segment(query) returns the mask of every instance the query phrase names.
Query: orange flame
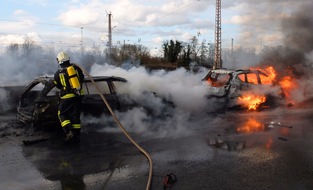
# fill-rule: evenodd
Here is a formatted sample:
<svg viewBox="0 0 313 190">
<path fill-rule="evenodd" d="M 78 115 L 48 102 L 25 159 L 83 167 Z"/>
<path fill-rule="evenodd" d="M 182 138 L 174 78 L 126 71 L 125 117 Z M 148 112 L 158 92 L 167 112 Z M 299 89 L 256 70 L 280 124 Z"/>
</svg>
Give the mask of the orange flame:
<svg viewBox="0 0 313 190">
<path fill-rule="evenodd" d="M 237 132 L 242 133 L 250 133 L 264 131 L 265 127 L 264 125 L 255 119 L 253 118 L 249 118 L 247 122 L 244 123 L 241 127 L 237 128 Z"/>
<path fill-rule="evenodd" d="M 264 70 L 262 71 L 265 72 L 268 76 L 268 78 L 265 78 L 264 81 L 261 82 L 264 82 L 264 84 L 272 84 L 276 79 L 277 74 L 276 73 L 275 69 L 271 66 L 268 67 Z M 269 80 L 266 80 L 267 79 Z"/>
<path fill-rule="evenodd" d="M 274 70 L 273 66 L 269 66 L 264 69 L 258 68 L 249 68 L 252 70 L 259 70 L 263 72 L 268 75 L 268 77 L 261 75 L 260 75 L 262 83 L 263 84 L 273 84 L 273 83 L 276 79 L 277 74 L 276 73 L 275 68 Z"/>
<path fill-rule="evenodd" d="M 296 87 L 295 83 L 292 81 L 292 77 L 290 76 L 285 76 L 279 83 L 282 88 L 285 89 L 291 89 Z"/>
<path fill-rule="evenodd" d="M 256 110 L 260 104 L 264 103 L 266 101 L 266 97 L 263 95 L 258 95 L 254 94 L 250 93 L 252 94 L 243 94 L 240 98 L 239 96 L 238 103 L 241 105 L 248 108 L 248 110 Z M 275 69 L 271 66 L 269 66 L 263 69 L 259 68 L 250 68 L 250 70 L 259 70 L 263 72 L 268 76 L 260 75 L 262 84 L 273 84 L 276 79 L 277 74 L 276 73 Z M 257 79 L 255 74 L 247 76 L 248 80 L 255 84 L 257 84 Z"/>
<path fill-rule="evenodd" d="M 281 87 L 283 91 L 285 96 L 286 96 L 287 102 L 290 104 L 294 104 L 290 94 L 291 91 L 297 87 L 297 85 L 295 81 L 293 80 L 291 76 L 286 76 L 282 78 L 282 79 L 279 83 L 279 84 Z"/>
<path fill-rule="evenodd" d="M 277 74 L 273 66 L 269 66 L 263 69 L 259 68 L 249 68 L 252 70 L 259 70 L 263 72 L 269 76 L 267 77 L 260 75 L 262 83 L 263 84 L 279 84 L 283 93 L 285 96 L 288 104 L 294 104 L 294 102 L 292 99 L 291 95 L 291 91 L 295 89 L 297 85 L 294 79 L 293 79 L 291 71 L 287 71 L 283 74 L 287 74 L 279 81 L 277 81 Z M 264 102 L 267 100 L 263 97 L 259 97 L 255 95 L 254 94 L 253 98 L 247 95 L 244 96 L 246 97 L 241 97 L 241 100 L 243 103 L 246 102 L 244 105 L 246 105 L 249 109 L 250 110 L 256 110 L 257 106 Z M 249 79 L 249 81 L 253 81 L 253 79 Z M 247 102 L 251 102 L 252 103 L 247 103 Z"/>
<path fill-rule="evenodd" d="M 251 94 L 247 94 L 245 95 L 244 95 L 238 98 L 238 103 L 243 106 L 248 108 L 248 110 L 256 110 L 260 104 L 264 103 L 266 101 L 266 97 L 264 96 L 257 95 Z"/>
</svg>

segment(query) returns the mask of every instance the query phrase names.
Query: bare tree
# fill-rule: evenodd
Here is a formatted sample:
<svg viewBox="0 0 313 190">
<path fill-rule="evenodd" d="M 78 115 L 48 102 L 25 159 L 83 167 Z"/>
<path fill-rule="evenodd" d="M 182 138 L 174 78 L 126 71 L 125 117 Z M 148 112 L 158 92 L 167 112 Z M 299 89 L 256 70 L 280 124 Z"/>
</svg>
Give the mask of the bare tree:
<svg viewBox="0 0 313 190">
<path fill-rule="evenodd" d="M 35 42 L 29 37 L 25 37 L 24 42 L 21 46 L 21 54 L 24 56 L 28 56 L 36 49 L 35 46 Z"/>
<path fill-rule="evenodd" d="M 19 45 L 16 43 L 12 44 L 10 44 L 6 49 L 5 51 L 8 56 L 11 57 L 18 57 L 19 55 Z"/>
</svg>

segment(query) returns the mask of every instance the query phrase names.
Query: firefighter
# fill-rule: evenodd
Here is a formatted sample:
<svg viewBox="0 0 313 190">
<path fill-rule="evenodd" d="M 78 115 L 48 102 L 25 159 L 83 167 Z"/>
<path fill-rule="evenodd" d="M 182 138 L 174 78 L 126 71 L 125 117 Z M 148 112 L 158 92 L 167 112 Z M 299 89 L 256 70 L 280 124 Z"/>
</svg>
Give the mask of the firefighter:
<svg viewBox="0 0 313 190">
<path fill-rule="evenodd" d="M 64 141 L 67 142 L 71 141 L 74 139 L 79 141 L 79 138 L 81 130 L 80 112 L 81 106 L 81 99 L 83 95 L 81 85 L 84 79 L 84 76 L 82 71 L 79 67 L 74 64 L 70 63 L 70 58 L 68 54 L 64 52 L 60 52 L 57 56 L 57 61 L 60 67 L 56 72 L 54 76 L 54 82 L 56 87 L 60 89 L 60 96 L 58 110 L 58 116 L 63 130 L 65 134 L 65 138 Z"/>
</svg>

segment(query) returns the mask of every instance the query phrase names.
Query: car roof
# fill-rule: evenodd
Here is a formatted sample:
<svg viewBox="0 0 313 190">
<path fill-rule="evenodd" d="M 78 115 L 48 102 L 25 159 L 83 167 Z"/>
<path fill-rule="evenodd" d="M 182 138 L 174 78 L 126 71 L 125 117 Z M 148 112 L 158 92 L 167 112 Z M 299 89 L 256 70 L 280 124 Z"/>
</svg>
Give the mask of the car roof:
<svg viewBox="0 0 313 190">
<path fill-rule="evenodd" d="M 126 82 L 128 81 L 124 78 L 115 76 L 92 76 L 92 79 L 95 81 L 115 81 L 122 82 Z M 85 78 L 86 83 L 87 82 L 89 82 L 92 80 L 88 78 Z"/>
<path fill-rule="evenodd" d="M 238 74 L 247 73 L 252 73 L 261 74 L 268 77 L 268 75 L 262 71 L 258 69 L 245 69 L 243 70 L 238 70 L 234 71 Z"/>
<path fill-rule="evenodd" d="M 128 81 L 124 78 L 115 76 L 91 76 L 92 78 L 95 82 L 102 81 L 115 81 L 122 82 L 126 82 Z M 34 81 L 47 81 L 54 80 L 54 77 L 52 76 L 40 76 L 33 80 Z M 89 78 L 85 76 L 85 77 L 84 81 L 87 82 L 91 82 L 91 78 L 90 80 Z"/>
<path fill-rule="evenodd" d="M 239 74 L 244 73 L 258 73 L 263 75 L 268 76 L 267 74 L 262 71 L 258 69 L 241 69 L 237 70 L 223 69 L 215 69 L 208 71 L 212 73 L 226 74 L 235 73 Z"/>
<path fill-rule="evenodd" d="M 235 72 L 234 70 L 224 69 L 214 69 L 209 71 L 212 72 L 222 74 L 227 74 Z"/>
</svg>

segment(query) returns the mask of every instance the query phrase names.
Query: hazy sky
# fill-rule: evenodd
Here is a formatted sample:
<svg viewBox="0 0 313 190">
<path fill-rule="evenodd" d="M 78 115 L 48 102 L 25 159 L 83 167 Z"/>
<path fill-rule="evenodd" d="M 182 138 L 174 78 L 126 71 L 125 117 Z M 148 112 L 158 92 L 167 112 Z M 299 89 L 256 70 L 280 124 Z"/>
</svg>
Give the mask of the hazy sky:
<svg viewBox="0 0 313 190">
<path fill-rule="evenodd" d="M 125 43 L 134 44 L 142 44 L 155 51 L 159 51 L 163 41 L 173 39 L 187 42 L 193 36 L 197 36 L 200 42 L 205 39 L 207 43 L 214 43 L 215 9 L 215 0 L 100 0 L 71 0 L 67 1 L 55 0 L 0 0 L 1 4 L 0 19 L 0 47 L 4 47 L 13 42 L 22 42 L 27 35 L 40 44 L 64 48 L 80 48 L 82 43 L 84 47 L 98 46 L 105 47 L 108 40 L 108 13 L 112 13 L 112 21 L 113 33 L 112 38 L 113 45 L 121 45 Z M 222 0 L 222 48 L 230 48 L 232 37 L 234 41 L 234 47 L 248 48 L 253 47 L 258 48 L 268 45 L 277 45 L 282 43 L 281 24 L 281 19 L 287 18 L 305 4 L 313 4 L 313 0 L 302 0 L 298 1 L 290 0 Z"/>
</svg>

